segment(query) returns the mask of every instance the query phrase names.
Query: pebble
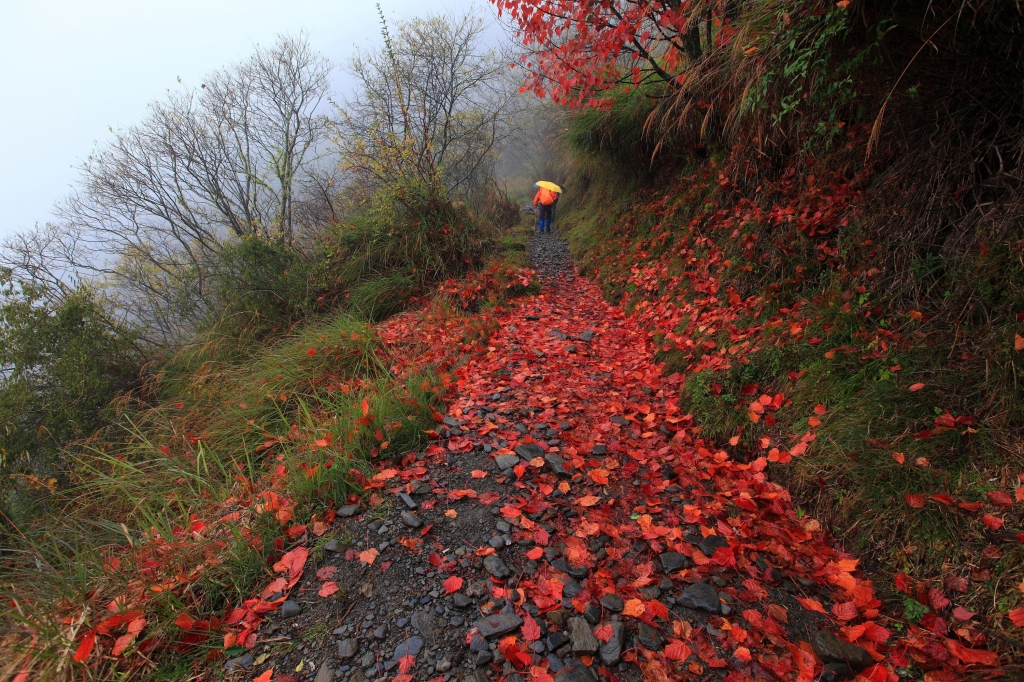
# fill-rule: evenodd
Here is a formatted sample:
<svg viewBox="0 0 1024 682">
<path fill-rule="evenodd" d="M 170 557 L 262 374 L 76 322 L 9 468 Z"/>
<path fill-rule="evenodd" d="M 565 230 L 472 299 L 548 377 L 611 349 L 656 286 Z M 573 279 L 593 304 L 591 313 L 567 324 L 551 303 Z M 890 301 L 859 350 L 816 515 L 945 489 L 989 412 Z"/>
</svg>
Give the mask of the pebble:
<svg viewBox="0 0 1024 682">
<path fill-rule="evenodd" d="M 332 667 L 324 663 L 321 666 L 317 672 L 314 682 L 331 682 L 334 678 L 335 673 Z"/>
<path fill-rule="evenodd" d="M 392 661 L 398 661 L 407 655 L 415 658 L 425 645 L 424 639 L 418 636 L 412 636 L 407 639 L 397 646 L 391 658 Z"/>
<path fill-rule="evenodd" d="M 338 508 L 337 515 L 344 518 L 348 518 L 352 517 L 359 511 L 360 507 L 358 504 L 352 504 L 348 505 L 344 505 Z"/>
<path fill-rule="evenodd" d="M 677 603 L 685 607 L 704 610 L 713 613 L 719 613 L 720 609 L 720 603 L 717 591 L 711 586 L 703 582 L 698 582 L 688 586 L 677 599 Z"/>
<path fill-rule="evenodd" d="M 819 630 L 811 639 L 811 645 L 814 652 L 824 662 L 846 663 L 857 671 L 868 667 L 875 663 L 869 653 L 861 647 L 844 641 L 828 630 Z"/>
<path fill-rule="evenodd" d="M 529 461 L 537 457 L 543 457 L 545 454 L 544 450 L 539 446 L 532 443 L 518 445 L 515 449 L 516 454 L 528 461 Z"/>
<path fill-rule="evenodd" d="M 672 573 L 687 567 L 690 563 L 689 558 L 684 554 L 676 552 L 666 552 L 659 555 L 659 560 L 663 568 L 666 573 Z"/>
<path fill-rule="evenodd" d="M 501 613 L 489 616 L 475 622 L 474 625 L 478 630 L 481 636 L 488 639 L 507 634 L 519 628 L 523 624 L 523 619 L 513 613 Z"/>
<path fill-rule="evenodd" d="M 358 652 L 358 641 L 354 638 L 347 638 L 337 643 L 337 654 L 339 659 L 344 660 L 351 658 Z"/>
<path fill-rule="evenodd" d="M 487 573 L 496 578 L 501 579 L 506 579 L 512 574 L 503 561 L 497 556 L 492 554 L 484 558 L 483 562 L 483 566 Z"/>
<path fill-rule="evenodd" d="M 400 499 L 410 510 L 415 510 L 418 508 L 418 504 L 414 501 L 410 495 L 404 492 L 398 494 Z"/>
<path fill-rule="evenodd" d="M 600 601 L 602 606 L 606 609 L 614 613 L 621 613 L 625 605 L 622 597 L 616 594 L 610 593 L 602 596 Z"/>
<path fill-rule="evenodd" d="M 287 619 L 297 616 L 302 613 L 302 607 L 296 602 L 292 600 L 287 600 L 280 606 L 280 617 Z"/>
<path fill-rule="evenodd" d="M 224 665 L 224 671 L 230 671 L 238 669 L 248 669 L 254 664 L 255 660 L 251 653 L 246 653 L 238 657 L 228 660 Z"/>
<path fill-rule="evenodd" d="M 521 461 L 518 455 L 497 455 L 494 459 L 496 465 L 500 470 L 505 471 L 509 470 L 516 466 Z"/>
<path fill-rule="evenodd" d="M 664 640 L 658 629 L 641 621 L 638 625 L 638 639 L 641 645 L 647 649 L 653 651 L 660 651 L 664 645 Z"/>
<path fill-rule="evenodd" d="M 417 516 L 409 511 L 404 511 L 401 515 L 402 522 L 412 528 L 420 528 L 423 524 L 422 520 Z"/>
</svg>

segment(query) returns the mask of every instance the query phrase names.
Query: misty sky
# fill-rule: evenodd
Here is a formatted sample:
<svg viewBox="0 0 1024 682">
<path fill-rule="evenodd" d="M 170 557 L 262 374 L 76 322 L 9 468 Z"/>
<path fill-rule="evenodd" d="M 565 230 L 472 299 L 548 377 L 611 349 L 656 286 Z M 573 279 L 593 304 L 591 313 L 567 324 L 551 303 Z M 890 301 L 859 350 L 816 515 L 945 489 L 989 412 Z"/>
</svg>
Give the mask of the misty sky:
<svg viewBox="0 0 1024 682">
<path fill-rule="evenodd" d="M 146 104 L 178 86 L 179 75 L 186 85 L 198 86 L 206 73 L 247 56 L 256 44 L 271 44 L 278 34 L 307 30 L 312 46 L 338 65 L 344 62 L 355 46 L 368 46 L 380 40 L 377 12 L 372 0 L 0 0 L 0 173 L 0 238 L 50 219 L 53 204 L 67 192 L 76 175 L 72 167 L 110 137 L 109 128 L 125 127 L 143 118 Z M 405 18 L 447 10 L 460 13 L 473 6 L 490 21 L 496 13 L 484 0 L 448 0 L 441 2 L 406 0 L 380 0 L 386 18 Z M 344 73 L 335 70 L 335 90 L 344 92 L 349 85 Z M 496 40 L 502 33 L 493 29 Z"/>
</svg>

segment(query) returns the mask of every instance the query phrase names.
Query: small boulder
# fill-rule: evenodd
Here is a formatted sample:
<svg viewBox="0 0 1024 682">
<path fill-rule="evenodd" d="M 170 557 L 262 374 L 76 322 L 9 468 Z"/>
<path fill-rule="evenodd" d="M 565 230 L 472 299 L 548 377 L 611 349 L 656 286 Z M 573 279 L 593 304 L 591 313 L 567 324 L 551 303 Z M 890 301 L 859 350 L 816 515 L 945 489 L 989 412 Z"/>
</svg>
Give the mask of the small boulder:
<svg viewBox="0 0 1024 682">
<path fill-rule="evenodd" d="M 685 589 L 677 600 L 678 605 L 690 608 L 703 610 L 713 613 L 719 613 L 720 609 L 720 603 L 717 591 L 707 583 L 699 582 L 690 585 Z"/>
<path fill-rule="evenodd" d="M 621 613 L 625 605 L 623 598 L 615 593 L 610 593 L 602 596 L 600 600 L 601 605 L 606 609 L 614 613 Z"/>
<path fill-rule="evenodd" d="M 687 567 L 690 563 L 689 558 L 684 554 L 677 552 L 667 552 L 659 554 L 659 560 L 665 573 L 672 573 Z"/>
<path fill-rule="evenodd" d="M 344 660 L 351 658 L 358 652 L 358 641 L 354 638 L 347 638 L 340 641 L 337 646 L 337 654 L 339 659 Z"/>
<path fill-rule="evenodd" d="M 297 616 L 302 613 L 302 607 L 296 602 L 292 600 L 287 600 L 280 606 L 280 613 L 281 617 L 287 619 Z"/>
<path fill-rule="evenodd" d="M 522 618 L 513 613 L 499 613 L 480 619 L 473 624 L 478 630 L 481 636 L 488 639 L 501 636 L 509 633 L 519 628 L 523 622 Z"/>
<path fill-rule="evenodd" d="M 573 653 L 577 655 L 595 655 L 598 651 L 600 647 L 600 642 L 595 636 L 588 622 L 583 617 L 574 617 L 569 620 L 570 640 Z"/>
<path fill-rule="evenodd" d="M 483 566 L 486 572 L 492 576 L 499 579 L 506 579 L 512 574 L 500 557 L 492 554 L 484 558 L 483 562 Z"/>
<path fill-rule="evenodd" d="M 844 641 L 828 630 L 819 630 L 811 639 L 811 645 L 813 650 L 823 662 L 845 663 L 856 670 L 864 669 L 874 664 L 874 660 L 868 652 L 863 648 L 854 644 Z"/>
</svg>

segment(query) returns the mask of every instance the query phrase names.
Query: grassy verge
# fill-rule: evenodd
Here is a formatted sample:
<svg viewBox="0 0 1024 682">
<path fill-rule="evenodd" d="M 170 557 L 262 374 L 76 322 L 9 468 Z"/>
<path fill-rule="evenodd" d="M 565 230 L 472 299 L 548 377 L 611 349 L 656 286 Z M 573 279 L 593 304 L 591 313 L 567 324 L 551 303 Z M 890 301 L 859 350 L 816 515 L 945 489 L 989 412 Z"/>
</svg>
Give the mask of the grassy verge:
<svg viewBox="0 0 1024 682">
<path fill-rule="evenodd" d="M 445 371 L 461 354 L 473 352 L 493 327 L 488 313 L 531 286 L 529 273 L 519 270 L 525 250 L 525 232 L 512 230 L 475 274 L 443 283 L 419 313 L 408 312 L 377 327 L 368 324 L 394 311 L 359 308 L 308 321 L 284 337 L 256 342 L 213 330 L 179 353 L 146 388 L 148 406 L 125 397 L 117 426 L 65 453 L 70 482 L 41 501 L 34 522 L 19 525 L 3 553 L 1 598 L 12 607 L 4 612 L 3 671 L 8 678 L 26 672 L 34 679 L 187 679 L 204 663 L 240 651 L 237 644 L 225 651 L 225 634 L 245 641 L 247 629 L 224 619 L 274 575 L 273 564 L 295 543 L 321 545 L 333 509 L 360 496 L 360 482 L 379 460 L 399 459 L 426 443 L 447 389 Z M 365 295 L 366 302 L 376 305 L 383 294 Z"/>
</svg>

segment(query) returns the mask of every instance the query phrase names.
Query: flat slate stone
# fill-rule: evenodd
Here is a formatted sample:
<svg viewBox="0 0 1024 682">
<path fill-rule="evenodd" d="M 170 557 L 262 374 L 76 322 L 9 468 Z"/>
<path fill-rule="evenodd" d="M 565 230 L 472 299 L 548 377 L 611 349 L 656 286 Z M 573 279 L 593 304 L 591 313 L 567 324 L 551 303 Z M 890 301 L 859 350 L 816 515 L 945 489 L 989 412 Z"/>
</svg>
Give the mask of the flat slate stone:
<svg viewBox="0 0 1024 682">
<path fill-rule="evenodd" d="M 412 636 L 397 646 L 393 653 L 392 660 L 399 661 L 407 655 L 415 658 L 422 649 L 425 644 L 424 639 L 418 636 Z"/>
<path fill-rule="evenodd" d="M 825 662 L 846 663 L 856 670 L 860 670 L 873 665 L 874 661 L 869 653 L 861 647 L 844 641 L 828 630 L 820 630 L 814 634 L 810 641 L 815 654 Z"/>
<path fill-rule="evenodd" d="M 719 548 L 729 548 L 729 543 L 727 539 L 718 535 L 711 535 L 702 539 L 700 543 L 700 548 L 703 553 L 709 557 L 714 555 L 715 551 Z"/>
<path fill-rule="evenodd" d="M 318 670 L 314 680 L 314 682 L 333 682 L 334 676 L 334 671 L 332 667 L 324 663 Z"/>
<path fill-rule="evenodd" d="M 422 520 L 417 516 L 409 511 L 404 511 L 401 515 L 403 523 L 412 528 L 420 528 L 423 524 Z"/>
<path fill-rule="evenodd" d="M 569 624 L 571 647 L 574 654 L 581 655 L 595 655 L 598 651 L 600 647 L 600 643 L 594 634 L 588 622 L 582 617 L 569 618 Z"/>
<path fill-rule="evenodd" d="M 580 662 L 575 665 L 569 666 L 563 668 L 556 673 L 554 677 L 555 682 L 597 682 L 597 678 L 591 670 Z"/>
<path fill-rule="evenodd" d="M 507 634 L 516 630 L 522 625 L 523 619 L 513 613 L 499 613 L 478 620 L 474 624 L 482 637 L 489 639 Z"/>
<path fill-rule="evenodd" d="M 613 633 L 611 639 L 607 642 L 601 644 L 599 652 L 602 661 L 608 665 L 612 665 L 616 663 L 620 660 L 625 644 L 626 629 L 624 623 L 620 621 L 612 621 L 607 624 L 611 626 Z"/>
<path fill-rule="evenodd" d="M 414 510 L 418 508 L 418 504 L 414 501 L 410 495 L 404 492 L 399 493 L 399 497 L 404 504 L 411 510 Z"/>
<path fill-rule="evenodd" d="M 624 601 L 622 597 L 616 594 L 610 593 L 602 596 L 600 600 L 602 606 L 606 609 L 614 613 L 621 613 L 624 608 Z"/>
<path fill-rule="evenodd" d="M 499 455 L 494 458 L 495 463 L 502 471 L 511 469 L 520 462 L 520 457 L 516 455 Z"/>
<path fill-rule="evenodd" d="M 666 552 L 659 555 L 660 562 L 665 572 L 670 573 L 680 570 L 689 566 L 690 562 L 689 558 L 684 554 L 676 552 Z"/>
<path fill-rule="evenodd" d="M 496 578 L 501 579 L 506 579 L 512 574 L 503 561 L 497 556 L 492 554 L 484 558 L 483 562 L 483 566 L 487 573 Z"/>
<path fill-rule="evenodd" d="M 595 332 L 591 330 L 585 330 L 578 335 L 578 338 L 580 341 L 587 342 L 591 341 L 595 336 Z"/>
<path fill-rule="evenodd" d="M 703 582 L 699 582 L 690 585 L 685 589 L 677 600 L 677 603 L 685 607 L 703 610 L 713 613 L 719 613 L 720 605 L 717 590 L 713 587 Z"/>
<path fill-rule="evenodd" d="M 538 457 L 543 457 L 545 453 L 541 447 L 533 443 L 526 444 L 521 444 L 515 447 L 516 454 L 528 461 Z"/>
<path fill-rule="evenodd" d="M 358 504 L 352 504 L 350 505 L 344 505 L 340 507 L 337 511 L 337 515 L 341 517 L 347 518 L 352 517 L 359 511 L 360 507 Z"/>
<path fill-rule="evenodd" d="M 343 551 L 342 543 L 337 539 L 335 538 L 328 541 L 324 546 L 324 550 L 335 553 L 339 553 Z"/>
<path fill-rule="evenodd" d="M 544 456 L 544 460 L 552 471 L 557 475 L 561 477 L 568 478 L 572 476 L 572 473 L 568 470 L 562 457 L 556 453 L 546 453 Z"/>
</svg>

